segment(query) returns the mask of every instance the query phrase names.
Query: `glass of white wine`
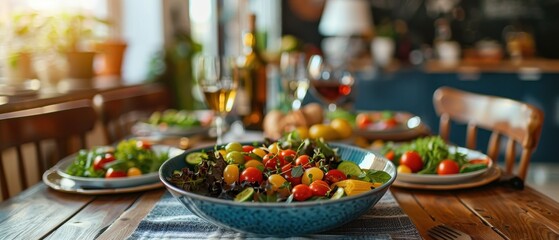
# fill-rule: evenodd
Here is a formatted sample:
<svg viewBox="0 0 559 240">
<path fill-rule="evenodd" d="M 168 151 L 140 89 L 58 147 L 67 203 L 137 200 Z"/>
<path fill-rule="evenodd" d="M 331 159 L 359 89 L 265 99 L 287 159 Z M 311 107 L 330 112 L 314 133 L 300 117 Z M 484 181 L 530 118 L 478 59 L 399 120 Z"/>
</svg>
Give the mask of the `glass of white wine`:
<svg viewBox="0 0 559 240">
<path fill-rule="evenodd" d="M 223 144 L 223 127 L 226 115 L 232 110 L 235 99 L 237 89 L 239 80 L 239 74 L 237 62 L 235 57 L 205 56 L 200 56 L 198 62 L 197 69 L 198 83 L 201 88 L 208 106 L 211 109 L 215 112 L 215 120 L 217 135 L 217 144 Z"/>
<path fill-rule="evenodd" d="M 300 109 L 303 100 L 306 94 L 309 87 L 309 80 L 307 76 L 307 66 L 306 61 L 305 54 L 301 52 L 285 52 L 281 54 L 280 61 L 280 66 L 282 87 L 288 99 L 291 103 L 292 110 L 296 110 Z"/>
</svg>

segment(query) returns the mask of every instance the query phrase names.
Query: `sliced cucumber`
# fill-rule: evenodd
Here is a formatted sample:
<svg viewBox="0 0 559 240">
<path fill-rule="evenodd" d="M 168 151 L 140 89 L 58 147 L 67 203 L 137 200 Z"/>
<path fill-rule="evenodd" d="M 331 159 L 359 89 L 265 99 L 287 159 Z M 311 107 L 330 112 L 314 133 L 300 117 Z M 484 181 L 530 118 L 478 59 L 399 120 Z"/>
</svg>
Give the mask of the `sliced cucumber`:
<svg viewBox="0 0 559 240">
<path fill-rule="evenodd" d="M 339 186 L 332 196 L 331 199 L 338 199 L 342 198 L 345 194 L 344 188 L 340 187 Z"/>
<path fill-rule="evenodd" d="M 362 171 L 362 169 L 356 163 L 349 161 L 343 161 L 338 165 L 337 169 L 343 172 L 349 178 L 357 178 L 361 175 Z"/>
<path fill-rule="evenodd" d="M 253 188 L 252 187 L 248 187 L 235 196 L 234 201 L 240 202 L 244 202 L 251 201 L 253 198 L 254 192 L 255 192 Z"/>
<path fill-rule="evenodd" d="M 201 163 L 203 159 L 205 159 L 208 157 L 206 153 L 200 152 L 191 152 L 193 153 L 189 153 L 186 157 L 186 160 L 187 164 L 195 166 Z"/>
</svg>

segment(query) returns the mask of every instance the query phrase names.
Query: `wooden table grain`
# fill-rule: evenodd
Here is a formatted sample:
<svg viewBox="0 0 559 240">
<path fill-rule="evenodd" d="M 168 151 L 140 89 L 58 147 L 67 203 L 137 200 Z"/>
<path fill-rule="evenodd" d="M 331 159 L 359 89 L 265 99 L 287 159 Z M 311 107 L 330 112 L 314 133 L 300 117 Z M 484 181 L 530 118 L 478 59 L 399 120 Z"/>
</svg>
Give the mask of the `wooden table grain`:
<svg viewBox="0 0 559 240">
<path fill-rule="evenodd" d="M 529 187 L 522 190 L 515 190 L 495 183 L 471 189 L 446 191 L 412 190 L 392 187 L 391 190 L 400 205 L 409 216 L 423 237 L 428 239 L 427 229 L 439 224 L 446 224 L 469 234 L 475 239 L 559 239 L 559 203 Z M 0 203 L 0 239 L 123 239 L 129 236 L 165 192 L 164 188 L 135 193 L 93 196 L 59 192 L 49 188 L 42 182 L 8 200 Z"/>
</svg>

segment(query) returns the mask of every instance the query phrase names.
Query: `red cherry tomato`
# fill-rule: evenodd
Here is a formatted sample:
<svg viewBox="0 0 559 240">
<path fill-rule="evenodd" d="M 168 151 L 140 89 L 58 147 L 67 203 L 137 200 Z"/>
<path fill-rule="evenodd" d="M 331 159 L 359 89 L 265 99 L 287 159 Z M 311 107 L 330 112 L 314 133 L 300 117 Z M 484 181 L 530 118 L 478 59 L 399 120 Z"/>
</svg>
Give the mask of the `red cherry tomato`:
<svg viewBox="0 0 559 240">
<path fill-rule="evenodd" d="M 115 160 L 115 158 L 112 153 L 107 153 L 103 155 L 98 155 L 94 160 L 93 166 L 95 170 L 100 170 L 104 168 L 105 164 L 111 162 Z"/>
<path fill-rule="evenodd" d="M 242 151 L 246 153 L 250 153 L 254 148 L 254 146 L 250 145 L 243 145 L 242 147 Z"/>
<path fill-rule="evenodd" d="M 115 178 L 126 177 L 127 175 L 128 174 L 124 171 L 120 170 L 116 170 L 112 168 L 109 168 L 106 173 L 105 176 L 105 178 Z"/>
<path fill-rule="evenodd" d="M 342 171 L 335 169 L 331 169 L 325 174 L 324 179 L 325 180 L 329 183 L 332 184 L 347 179 L 347 177 Z"/>
<path fill-rule="evenodd" d="M 394 117 L 384 120 L 384 127 L 387 129 L 393 128 L 397 126 L 398 124 L 397 120 Z"/>
<path fill-rule="evenodd" d="M 453 160 L 449 159 L 444 159 L 446 160 L 441 161 L 438 166 L 437 169 L 437 174 L 440 175 L 455 174 L 459 173 L 459 167 L 458 163 Z"/>
<path fill-rule="evenodd" d="M 244 181 L 253 183 L 256 182 L 259 184 L 261 184 L 263 179 L 262 172 L 255 167 L 248 167 L 241 173 L 240 178 L 239 180 L 242 182 Z"/>
<path fill-rule="evenodd" d="M 147 150 L 151 149 L 152 145 L 150 142 L 144 141 L 137 141 L 136 144 L 137 148 L 141 149 L 145 149 Z"/>
<path fill-rule="evenodd" d="M 302 176 L 297 177 L 293 177 L 292 174 L 292 163 L 288 163 L 282 167 L 282 174 L 285 179 L 291 183 L 291 186 L 295 186 L 299 184 L 301 184 L 302 178 Z"/>
<path fill-rule="evenodd" d="M 330 190 L 329 184 L 326 182 L 322 180 L 315 180 L 309 186 L 314 196 L 319 196 L 323 197 L 327 195 Z"/>
<path fill-rule="evenodd" d="M 388 160 L 393 161 L 395 156 L 395 154 L 393 150 L 391 150 L 385 154 L 385 156 Z"/>
<path fill-rule="evenodd" d="M 291 149 L 285 149 L 287 150 L 283 150 L 280 152 L 280 156 L 287 162 L 291 162 L 296 159 L 297 152 Z"/>
<path fill-rule="evenodd" d="M 366 129 L 372 122 L 372 120 L 367 114 L 363 113 L 356 115 L 356 123 L 358 127 L 358 128 L 362 129 Z"/>
<path fill-rule="evenodd" d="M 293 198 L 297 201 L 304 201 L 311 197 L 312 197 L 313 194 L 311 189 L 309 186 L 302 184 L 301 184 L 294 186 L 292 190 Z"/>
<path fill-rule="evenodd" d="M 423 167 L 423 162 L 421 157 L 418 152 L 412 151 L 407 151 L 401 156 L 399 164 L 401 165 L 405 165 L 411 169 L 413 173 L 420 171 Z"/>
<path fill-rule="evenodd" d="M 302 168 L 310 168 L 311 166 L 311 164 L 309 164 L 309 156 L 307 155 L 300 155 L 295 161 L 295 165 L 300 165 L 304 167 Z"/>
<path fill-rule="evenodd" d="M 279 168 L 280 168 L 286 164 L 285 160 L 280 155 L 273 153 L 267 153 L 263 158 L 263 163 L 266 169 L 272 170 L 276 170 Z"/>
</svg>

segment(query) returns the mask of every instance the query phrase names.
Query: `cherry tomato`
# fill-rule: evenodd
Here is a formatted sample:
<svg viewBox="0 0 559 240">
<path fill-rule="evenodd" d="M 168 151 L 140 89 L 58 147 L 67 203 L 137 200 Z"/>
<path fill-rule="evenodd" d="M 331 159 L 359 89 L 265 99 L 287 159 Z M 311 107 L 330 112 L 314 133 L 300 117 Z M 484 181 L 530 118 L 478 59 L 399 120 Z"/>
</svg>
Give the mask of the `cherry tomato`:
<svg viewBox="0 0 559 240">
<path fill-rule="evenodd" d="M 268 177 L 268 181 L 272 186 L 272 190 L 275 191 L 286 191 L 284 190 L 290 191 L 286 188 L 284 189 L 286 190 L 280 189 L 284 184 L 284 183 L 288 181 L 285 178 L 278 174 L 273 174 Z"/>
<path fill-rule="evenodd" d="M 307 155 L 300 155 L 295 161 L 295 165 L 300 165 L 304 167 L 305 168 L 309 168 L 312 166 L 309 163 L 309 156 Z"/>
<path fill-rule="evenodd" d="M 387 129 L 393 128 L 397 126 L 398 124 L 397 120 L 394 117 L 384 120 L 384 127 Z"/>
<path fill-rule="evenodd" d="M 280 155 L 284 160 L 288 162 L 292 162 L 296 158 L 297 152 L 291 149 L 288 149 L 280 151 Z"/>
<path fill-rule="evenodd" d="M 107 153 L 103 155 L 98 155 L 94 160 L 93 166 L 95 170 L 100 170 L 104 168 L 105 164 L 111 162 L 115 160 L 115 158 L 112 153 Z"/>
<path fill-rule="evenodd" d="M 254 150 L 254 146 L 250 145 L 243 145 L 242 147 L 242 151 L 246 153 L 249 153 L 253 151 Z"/>
<path fill-rule="evenodd" d="M 127 170 L 127 176 L 129 177 L 134 176 L 138 176 L 142 175 L 142 173 L 140 169 L 136 167 L 132 167 Z"/>
<path fill-rule="evenodd" d="M 342 171 L 335 169 L 331 169 L 325 174 L 324 179 L 325 180 L 329 183 L 331 184 L 334 183 L 347 179 L 347 177 Z"/>
<path fill-rule="evenodd" d="M 301 184 L 302 178 L 302 176 L 297 177 L 293 177 L 292 174 L 292 163 L 288 163 L 282 167 L 282 174 L 286 180 L 290 182 L 291 184 L 291 186 L 295 186 Z"/>
<path fill-rule="evenodd" d="M 294 187 L 292 191 L 293 197 L 296 201 L 304 201 L 311 197 L 312 197 L 313 194 L 311 188 L 308 186 L 303 184 L 299 184 Z"/>
<path fill-rule="evenodd" d="M 411 169 L 414 173 L 419 171 L 423 168 L 423 164 L 421 156 L 417 152 L 413 151 L 407 151 L 401 156 L 400 161 L 400 165 L 405 165 Z"/>
<path fill-rule="evenodd" d="M 388 151 L 385 155 L 385 156 L 388 160 L 393 161 L 395 156 L 395 154 L 393 150 Z"/>
<path fill-rule="evenodd" d="M 150 142 L 144 141 L 137 141 L 136 144 L 137 148 L 140 149 L 144 149 L 148 150 L 151 149 L 152 145 Z"/>
<path fill-rule="evenodd" d="M 247 161 L 248 161 L 252 159 L 251 156 L 248 155 L 248 153 L 251 153 L 253 149 L 254 151 L 254 146 L 248 145 L 243 145 L 242 148 L 243 156 L 246 162 Z"/>
<path fill-rule="evenodd" d="M 254 167 L 248 167 L 241 173 L 240 177 L 240 181 L 242 182 L 244 181 L 253 183 L 256 182 L 259 184 L 261 184 L 263 179 L 262 172 L 256 168 Z"/>
<path fill-rule="evenodd" d="M 253 159 L 248 161 L 244 163 L 245 168 L 252 167 L 260 168 L 259 167 L 259 166 L 263 167 L 260 169 L 264 169 L 263 163 L 257 160 L 256 160 Z"/>
<path fill-rule="evenodd" d="M 279 168 L 280 168 L 286 164 L 285 160 L 280 156 L 277 154 L 273 153 L 269 153 L 265 155 L 263 159 L 263 163 L 266 169 L 272 170 L 276 170 Z"/>
<path fill-rule="evenodd" d="M 252 153 L 260 157 L 261 158 L 262 158 L 266 155 L 266 151 L 262 150 L 264 149 L 258 148 L 256 148 L 252 150 Z"/>
<path fill-rule="evenodd" d="M 310 186 L 309 186 L 314 196 L 319 196 L 323 197 L 327 195 L 330 190 L 329 184 L 326 182 L 322 180 L 316 180 L 311 183 Z"/>
<path fill-rule="evenodd" d="M 120 170 L 116 170 L 112 168 L 109 168 L 106 173 L 105 176 L 105 178 L 115 178 L 126 177 L 127 175 L 128 174 L 124 171 Z"/>
<path fill-rule="evenodd" d="M 303 172 L 302 182 L 303 184 L 308 185 L 317 180 L 322 180 L 324 175 L 323 171 L 317 167 L 312 167 L 310 168 L 305 170 L 304 174 Z"/>
<path fill-rule="evenodd" d="M 456 174 L 459 173 L 459 166 L 457 162 L 451 159 L 446 159 L 442 161 L 441 161 L 438 166 L 437 169 L 437 174 L 440 175 Z"/>
<path fill-rule="evenodd" d="M 226 166 L 223 173 L 223 178 L 226 184 L 230 185 L 236 182 L 239 178 L 239 167 L 235 164 L 230 164 Z"/>
<path fill-rule="evenodd" d="M 410 173 L 412 172 L 410 168 L 408 166 L 404 165 L 399 165 L 397 168 L 397 172 L 400 173 Z"/>
<path fill-rule="evenodd" d="M 356 116 L 356 123 L 358 127 L 358 128 L 363 129 L 367 128 L 372 122 L 372 120 L 368 115 L 364 113 L 361 113 Z"/>
</svg>

